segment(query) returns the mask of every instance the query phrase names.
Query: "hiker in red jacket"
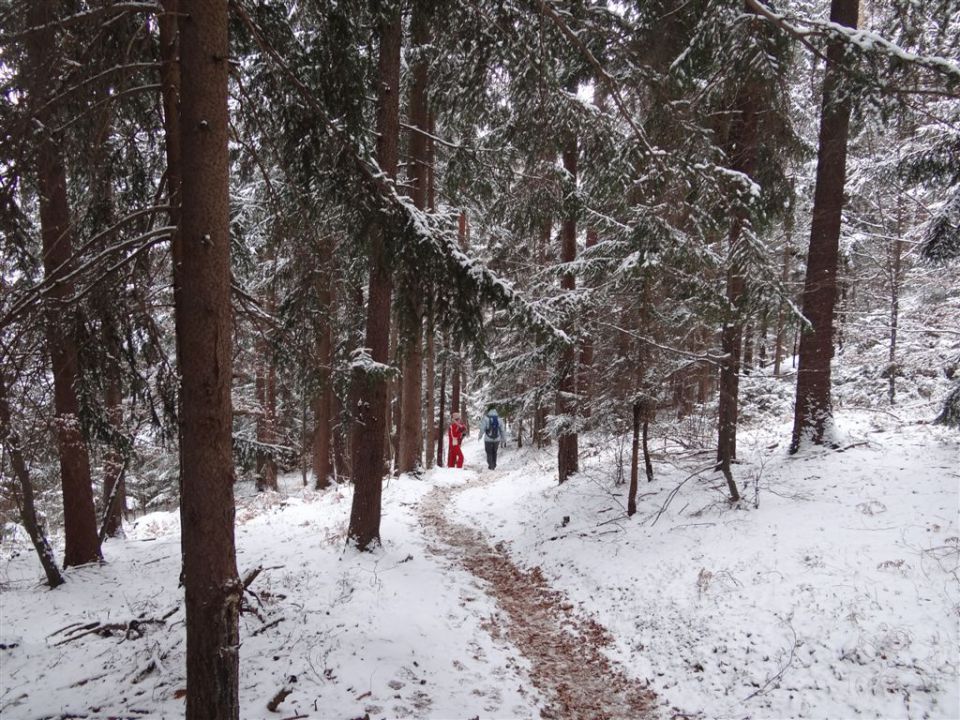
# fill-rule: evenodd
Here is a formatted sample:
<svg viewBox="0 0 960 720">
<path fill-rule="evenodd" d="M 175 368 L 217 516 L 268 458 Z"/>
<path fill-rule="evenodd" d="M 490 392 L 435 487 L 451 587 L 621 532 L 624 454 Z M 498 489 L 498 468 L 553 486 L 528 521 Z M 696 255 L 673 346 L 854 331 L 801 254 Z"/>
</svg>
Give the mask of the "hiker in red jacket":
<svg viewBox="0 0 960 720">
<path fill-rule="evenodd" d="M 464 457 L 461 448 L 461 444 L 466 431 L 466 427 L 461 421 L 459 413 L 454 413 L 448 430 L 449 449 L 448 460 L 448 467 L 463 468 Z"/>
</svg>

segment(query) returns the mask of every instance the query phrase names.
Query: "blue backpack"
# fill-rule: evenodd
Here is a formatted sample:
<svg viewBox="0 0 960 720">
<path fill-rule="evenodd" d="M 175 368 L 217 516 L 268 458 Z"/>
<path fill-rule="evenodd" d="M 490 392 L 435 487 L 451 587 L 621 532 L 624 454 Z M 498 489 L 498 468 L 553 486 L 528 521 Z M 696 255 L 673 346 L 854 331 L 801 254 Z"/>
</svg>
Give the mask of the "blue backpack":
<svg viewBox="0 0 960 720">
<path fill-rule="evenodd" d="M 496 416 L 488 416 L 488 426 L 486 432 L 486 436 L 493 441 L 499 439 L 499 418 Z"/>
</svg>

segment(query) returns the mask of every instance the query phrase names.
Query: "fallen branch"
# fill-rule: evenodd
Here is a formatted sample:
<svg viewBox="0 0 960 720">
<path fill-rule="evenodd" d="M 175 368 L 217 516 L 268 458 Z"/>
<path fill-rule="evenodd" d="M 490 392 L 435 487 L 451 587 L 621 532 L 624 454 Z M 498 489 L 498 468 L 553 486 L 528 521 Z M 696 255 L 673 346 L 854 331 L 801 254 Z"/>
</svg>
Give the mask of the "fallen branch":
<svg viewBox="0 0 960 720">
<path fill-rule="evenodd" d="M 286 683 L 273 697 L 267 704 L 267 709 L 272 712 L 276 712 L 279 706 L 293 691 L 293 686 L 297 681 L 297 677 L 292 675 L 287 678 Z"/>
<path fill-rule="evenodd" d="M 698 476 L 704 471 L 711 470 L 715 467 L 715 463 L 712 462 L 697 469 L 685 478 L 668 494 L 667 498 L 651 523 L 651 526 L 656 523 L 683 486 L 691 479 Z"/>
<path fill-rule="evenodd" d="M 47 638 L 60 634 L 77 627 L 83 625 L 83 623 L 76 622 L 78 623 L 72 623 L 49 634 Z M 94 627 L 97 623 L 89 623 L 84 626 L 88 628 Z"/>
<path fill-rule="evenodd" d="M 786 671 L 793 663 L 795 656 L 795 652 L 800 643 L 796 631 L 788 621 L 788 626 L 792 631 L 794 641 L 790 649 L 790 653 L 788 659 L 781 667 L 778 672 L 772 676 L 760 687 L 755 691 L 743 699 L 741 702 L 745 702 L 762 693 L 772 684 L 781 680 Z"/>
<path fill-rule="evenodd" d="M 102 637 L 110 637 L 116 631 L 123 631 L 125 639 L 137 639 L 143 636 L 141 626 L 152 624 L 165 624 L 165 619 L 134 619 L 126 623 L 108 623 L 104 624 L 99 622 L 90 623 L 70 632 L 67 637 L 55 643 L 55 646 L 62 645 L 92 634 L 96 634 Z"/>
<path fill-rule="evenodd" d="M 255 636 L 261 634 L 267 630 L 271 628 L 276 626 L 286 618 L 280 617 L 266 624 L 252 632 L 250 636 Z"/>
</svg>

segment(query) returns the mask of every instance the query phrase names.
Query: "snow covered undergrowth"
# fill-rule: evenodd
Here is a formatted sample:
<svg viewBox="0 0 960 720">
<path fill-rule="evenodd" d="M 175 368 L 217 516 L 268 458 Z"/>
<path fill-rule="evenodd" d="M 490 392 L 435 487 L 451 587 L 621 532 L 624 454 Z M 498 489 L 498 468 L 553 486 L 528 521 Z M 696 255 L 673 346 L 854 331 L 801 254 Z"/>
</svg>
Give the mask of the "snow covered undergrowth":
<svg viewBox="0 0 960 720">
<path fill-rule="evenodd" d="M 469 574 L 428 553 L 412 509 L 434 484 L 458 482 L 473 474 L 452 470 L 433 471 L 429 483 L 406 477 L 388 482 L 384 492 L 383 549 L 365 554 L 343 549 L 352 491 L 341 487 L 322 493 L 298 489 L 298 478 L 286 477 L 286 493 L 240 498 L 237 513 L 238 566 L 242 575 L 261 564 L 265 568 L 250 586 L 259 597 L 247 597 L 254 611 L 241 614 L 241 705 L 243 718 L 303 716 L 312 718 L 399 717 L 529 717 L 537 714 L 538 694 L 523 681 L 525 663 L 504 640 L 493 641 L 482 626 L 495 607 Z M 10 718 L 142 716 L 152 718 L 182 718 L 185 663 L 182 593 L 177 587 L 180 564 L 179 518 L 176 512 L 147 515 L 128 530 L 128 539 L 104 544 L 105 565 L 68 570 L 67 584 L 52 592 L 39 585 L 37 560 L 28 545 L 2 564 L 2 627 L 0 631 L 0 716 Z M 177 609 L 163 624 L 142 624 L 142 638 L 117 631 L 104 638 L 94 633 L 71 641 L 70 625 L 160 618 Z M 273 714 L 265 706 L 284 686 L 293 689 Z"/>
<path fill-rule="evenodd" d="M 742 433 L 736 476 L 745 487 L 743 509 L 729 508 L 720 475 L 690 475 L 711 458 L 655 445 L 657 480 L 641 484 L 638 515 L 624 518 L 626 486 L 614 486 L 615 465 L 609 448 L 582 447 L 582 472 L 558 488 L 552 451 L 505 450 L 497 472 L 482 471 L 482 447 L 467 445 L 467 470 L 434 470 L 423 479 L 391 479 L 384 491 L 383 548 L 367 555 L 343 549 L 351 489 L 311 492 L 288 476 L 282 493 L 257 495 L 241 487 L 237 516 L 238 564 L 241 574 L 262 565 L 241 621 L 241 705 L 243 718 L 498 718 L 538 716 L 545 700 L 528 679 L 529 664 L 504 635 L 487 632 L 506 621 L 479 581 L 448 558 L 431 553 L 416 507 L 431 487 L 483 479 L 488 482 L 460 493 L 448 513 L 457 522 L 480 527 L 522 567 L 540 567 L 549 582 L 568 596 L 577 611 L 600 622 L 616 639 L 605 651 L 658 694 L 663 716 L 761 718 L 960 717 L 958 698 L 958 484 L 960 440 L 954 431 L 923 425 L 901 425 L 886 413 L 844 411 L 839 418 L 845 452 L 814 450 L 790 459 L 782 447 L 788 428 L 774 423 Z M 179 521 L 176 513 L 154 513 L 128 527 L 128 539 L 105 543 L 106 565 L 69 570 L 67 585 L 50 592 L 40 584 L 40 568 L 29 546 L 4 546 L 0 575 L 0 713 L 5 718 L 183 716 L 184 633 L 179 571 Z M 291 690 L 273 714 L 265 708 L 283 687 Z M 657 521 L 652 520 L 684 478 L 688 478 Z"/>
<path fill-rule="evenodd" d="M 617 637 L 616 657 L 657 691 L 664 706 L 697 717 L 807 718 L 959 718 L 958 621 L 960 614 L 960 543 L 957 518 L 960 445 L 956 432 L 924 425 L 895 426 L 889 416 L 851 411 L 839 416 L 846 451 L 814 450 L 789 458 L 782 447 L 790 426 L 782 425 L 743 434 L 735 472 L 745 497 L 740 509 L 729 509 L 723 477 L 710 471 L 691 477 L 691 471 L 710 464 L 711 452 L 678 462 L 673 454 L 660 455 L 654 484 L 641 479 L 638 515 L 625 518 L 627 485 L 614 486 L 610 453 L 595 454 L 569 482 L 558 487 L 547 467 L 536 468 L 533 454 L 514 458 L 497 486 L 461 493 L 458 506 L 459 519 L 478 523 L 522 564 L 541 567 L 548 580 Z M 686 478 L 686 482 L 671 500 L 670 493 Z"/>
</svg>

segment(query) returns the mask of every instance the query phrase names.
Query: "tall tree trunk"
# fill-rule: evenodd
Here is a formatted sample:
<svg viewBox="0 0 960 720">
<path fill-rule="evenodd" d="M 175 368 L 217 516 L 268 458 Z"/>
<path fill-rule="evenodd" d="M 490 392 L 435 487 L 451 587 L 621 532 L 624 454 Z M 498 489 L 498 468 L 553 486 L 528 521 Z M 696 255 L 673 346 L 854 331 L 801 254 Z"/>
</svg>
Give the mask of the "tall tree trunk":
<svg viewBox="0 0 960 720">
<path fill-rule="evenodd" d="M 331 455 L 333 431 L 332 433 L 334 396 L 332 380 L 333 348 L 332 324 L 334 307 L 333 273 L 321 277 L 317 290 L 319 303 L 323 309 L 324 317 L 321 324 L 317 353 L 317 361 L 319 372 L 319 386 L 315 392 L 313 404 L 314 425 L 312 463 L 315 488 L 321 490 L 329 487 L 333 468 Z"/>
<path fill-rule="evenodd" d="M 446 335 L 444 335 L 443 351 L 441 361 L 441 367 L 439 391 L 436 445 L 436 461 L 438 467 L 444 467 L 444 451 L 445 425 L 446 387 L 447 370 L 449 353 L 449 341 Z"/>
<path fill-rule="evenodd" d="M 359 401 L 355 406 L 355 418 L 351 442 L 352 466 L 355 488 L 347 537 L 362 551 L 379 543 L 383 468 L 383 443 L 387 394 L 386 379 L 381 375 L 359 369 L 352 378 L 359 391 Z M 398 163 L 400 58 L 402 29 L 400 9 L 394 6 L 381 20 L 380 31 L 378 103 L 377 118 L 379 167 L 391 178 L 395 177 Z M 366 345 L 374 362 L 385 366 L 388 361 L 392 283 L 387 259 L 385 228 L 376 224 L 371 231 L 370 254 L 369 295 L 366 329 Z"/>
<path fill-rule="evenodd" d="M 831 383 L 831 362 L 833 355 L 833 323 L 836 300 L 839 241 L 845 182 L 846 159 L 851 100 L 843 86 L 840 66 L 845 48 L 845 42 L 835 41 L 829 44 L 824 78 L 817 169 L 810 243 L 803 297 L 803 314 L 811 326 L 803 332 L 800 341 L 794 422 L 790 451 L 795 454 L 804 440 L 822 445 L 832 420 Z M 851 28 L 857 27 L 859 0 L 832 0 L 830 21 Z"/>
<path fill-rule="evenodd" d="M 435 458 L 434 439 L 438 431 L 435 425 L 436 420 L 435 407 L 436 396 L 435 389 L 436 380 L 435 376 L 436 338 L 432 299 L 427 310 L 426 330 L 427 336 L 425 366 L 426 402 L 425 434 L 424 451 L 427 469 L 434 467 Z"/>
<path fill-rule="evenodd" d="M 640 429 L 642 418 L 642 408 L 640 402 L 635 401 L 632 406 L 632 432 L 631 463 L 630 467 L 631 471 L 628 497 L 627 516 L 632 517 L 636 512 L 636 499 L 638 490 L 639 468 Z"/>
<path fill-rule="evenodd" d="M 238 619 L 242 590 L 237 573 L 234 534 L 234 469 L 232 455 L 232 326 L 229 218 L 228 91 L 229 52 L 227 0 L 197 0 L 189 5 L 189 14 L 179 15 L 182 80 L 180 107 L 182 162 L 182 263 L 176 307 L 176 330 L 180 348 L 181 392 L 180 466 L 182 482 L 182 533 L 186 618 L 187 676 L 186 717 L 190 720 L 229 720 L 238 718 Z"/>
<path fill-rule="evenodd" d="M 400 416 L 402 408 L 401 401 L 401 385 L 392 376 L 386 383 L 386 395 L 384 447 L 384 474 L 389 474 L 392 467 L 396 467 L 399 459 L 399 430 L 401 420 Z M 395 322 L 390 328 L 387 357 L 392 361 L 396 360 L 399 330 Z"/>
<path fill-rule="evenodd" d="M 87 445 L 81 431 L 76 387 L 79 371 L 78 348 L 75 340 L 76 308 L 68 304 L 74 293 L 74 286 L 71 280 L 58 280 L 52 284 L 45 299 L 46 335 L 54 382 L 55 423 L 64 508 L 65 566 L 76 566 L 101 559 Z M 48 105 L 54 86 L 53 70 L 58 64 L 54 26 L 57 3 L 53 0 L 36 0 L 29 5 L 28 20 L 30 26 L 45 28 L 27 35 L 26 48 L 32 78 L 29 101 L 36 108 L 35 121 L 39 129 L 37 167 L 44 274 L 46 279 L 66 277 L 72 270 L 72 232 L 66 185 L 66 172 L 60 146 L 50 130 L 57 124 L 53 111 Z"/>
<path fill-rule="evenodd" d="M 739 382 L 744 318 L 743 299 L 746 288 L 746 281 L 739 259 L 743 237 L 745 219 L 739 211 L 733 220 L 729 236 L 729 255 L 727 281 L 727 296 L 729 317 L 723 327 L 721 340 L 724 359 L 721 366 L 718 417 L 718 461 L 726 476 L 732 461 L 736 458 L 736 442 L 739 408 Z M 758 115 L 760 99 L 753 81 L 748 81 L 738 94 L 727 143 L 732 169 L 752 179 L 755 173 L 758 138 Z M 733 501 L 740 499 L 736 487 L 727 477 Z"/>
<path fill-rule="evenodd" d="M 335 479 L 339 482 L 343 482 L 343 478 L 352 477 L 352 468 L 350 464 L 350 455 L 348 445 L 350 427 L 343 421 L 344 415 L 344 405 L 339 395 L 334 392 L 332 397 L 333 417 L 333 424 L 331 429 L 333 436 L 333 470 Z"/>
<path fill-rule="evenodd" d="M 417 268 L 407 268 L 405 290 L 407 297 L 406 307 L 412 314 L 407 327 L 402 380 L 402 425 L 400 437 L 399 472 L 414 472 L 421 466 L 423 385 L 423 307 L 424 284 Z M 412 81 L 410 91 L 410 113 L 411 127 L 408 141 L 410 157 L 410 193 L 415 207 L 423 212 L 427 206 L 429 164 L 427 135 L 430 123 L 427 101 L 428 79 L 428 63 L 424 54 L 429 47 L 432 0 L 415 0 L 410 23 L 411 40 L 416 57 L 412 69 Z"/>
<path fill-rule="evenodd" d="M 422 342 L 422 321 L 418 317 L 413 320 L 404 355 L 401 385 L 401 401 L 398 472 L 403 473 L 416 472 L 420 466 L 419 450 L 421 446 L 422 414 L 422 375 L 423 363 Z"/>
<path fill-rule="evenodd" d="M 558 474 L 560 483 L 565 482 L 568 477 L 578 471 L 578 436 L 575 428 L 577 407 L 576 398 L 576 347 L 572 344 L 563 350 L 560 361 L 560 378 L 556 403 L 556 413 L 563 418 L 558 436 Z M 561 235 L 561 263 L 570 268 L 576 259 L 576 220 L 574 197 L 577 191 L 578 140 L 574 137 L 568 141 L 562 153 L 563 166 L 567 174 L 569 196 L 567 214 L 563 221 Z M 569 269 L 562 276 L 560 289 L 572 293 L 576 286 L 575 273 Z"/>
<path fill-rule="evenodd" d="M 451 416 L 455 413 L 460 413 L 461 399 L 461 358 L 459 348 L 454 354 L 452 360 L 453 366 L 452 371 L 450 408 Z"/>
<path fill-rule="evenodd" d="M 537 449 L 541 449 L 551 441 L 547 429 L 547 423 L 548 407 L 539 394 L 532 421 L 532 440 Z M 539 235 L 537 239 L 534 254 L 538 268 L 546 268 L 553 227 L 552 219 L 547 217 L 542 222 Z M 535 381 L 538 386 L 543 383 L 543 374 L 538 370 Z"/>
<path fill-rule="evenodd" d="M 426 393 L 427 412 L 426 414 L 424 451 L 428 468 L 433 466 L 435 457 L 434 438 L 442 433 L 442 425 L 438 426 L 436 422 L 436 320 L 435 293 L 431 290 L 428 301 L 427 324 Z M 435 185 L 435 151 L 433 137 L 435 133 L 435 122 L 434 113 L 428 109 L 428 120 L 430 136 L 427 142 L 427 209 L 433 214 L 436 210 Z M 438 464 L 442 465 L 442 451 L 437 453 Z"/>
<path fill-rule="evenodd" d="M 48 541 L 41 521 L 36 511 L 35 500 L 32 481 L 22 451 L 19 435 L 13 427 L 7 392 L 6 380 L 0 371 L 0 445 L 8 455 L 14 478 L 7 487 L 18 509 L 21 521 L 33 544 L 45 573 L 48 586 L 52 589 L 62 585 L 65 581 L 57 565 L 53 551 Z"/>
</svg>

